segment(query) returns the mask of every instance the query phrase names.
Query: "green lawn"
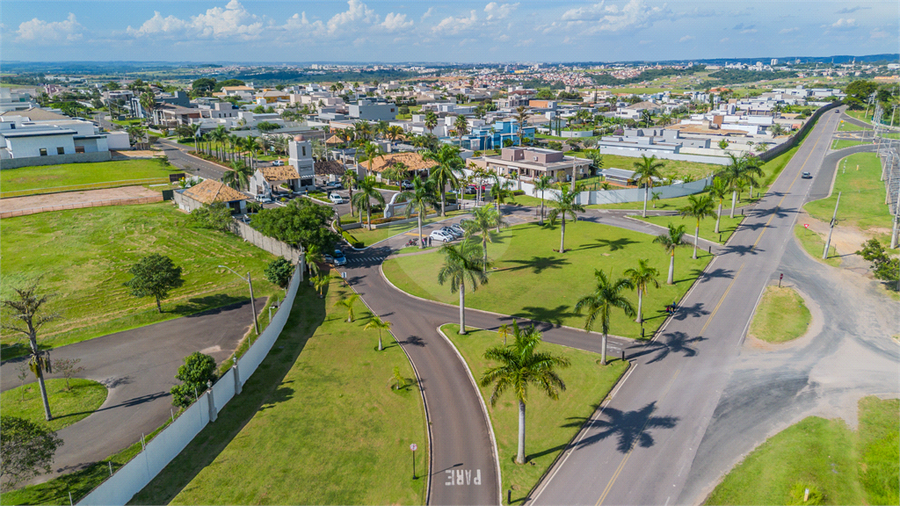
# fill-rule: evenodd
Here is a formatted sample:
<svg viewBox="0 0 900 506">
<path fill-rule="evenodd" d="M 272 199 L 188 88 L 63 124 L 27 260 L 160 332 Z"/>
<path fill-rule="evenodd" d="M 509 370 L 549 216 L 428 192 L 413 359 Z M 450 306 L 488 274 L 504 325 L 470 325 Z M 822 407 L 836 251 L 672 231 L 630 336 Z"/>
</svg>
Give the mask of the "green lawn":
<svg viewBox="0 0 900 506">
<path fill-rule="evenodd" d="M 348 230 L 346 231 L 360 241 L 367 247 L 398 234 L 406 232 L 410 233 L 409 239 L 418 239 L 417 223 L 414 221 L 407 223 L 391 224 L 371 230 L 364 229 L 365 227 Z M 446 217 L 441 217 L 438 213 L 430 216 L 423 220 L 423 226 L 455 216 L 466 214 L 469 211 L 456 210 L 458 211 L 448 211 Z M 340 217 L 343 224 L 358 222 L 358 215 L 352 218 L 348 213 Z M 427 233 L 423 230 L 423 237 L 427 237 Z M 365 223 L 365 214 L 363 217 L 363 223 Z M 376 216 L 373 213 L 373 221 Z"/>
<path fill-rule="evenodd" d="M 858 141 L 854 140 L 839 139 L 832 140 L 831 150 L 838 150 L 859 145 L 870 144 L 869 142 Z"/>
<path fill-rule="evenodd" d="M 79 209 L 4 219 L 0 225 L 0 251 L 3 261 L 0 271 L 0 297 L 10 296 L 13 287 L 21 286 L 39 276 L 43 276 L 42 289 L 54 294 L 46 310 L 59 312 L 63 317 L 42 327 L 40 334 L 42 346 L 56 347 L 245 300 L 249 297 L 246 283 L 230 272 L 216 266 L 225 264 L 239 272 L 251 271 L 256 296 L 269 296 L 281 290 L 264 279 L 263 271 L 274 256 L 231 234 L 217 231 L 189 227 L 187 214 L 173 208 L 171 202 L 153 204 Z M 162 303 L 163 313 L 158 314 L 153 298 L 134 298 L 122 283 L 130 279 L 129 269 L 138 259 L 153 253 L 168 255 L 183 271 L 184 285 L 172 291 Z M 23 351 L 13 334 L 5 330 L 2 334 L 3 358 L 10 358 Z"/>
<path fill-rule="evenodd" d="M 773 285 L 767 287 L 754 315 L 749 332 L 752 336 L 765 341 L 777 343 L 789 341 L 802 336 L 808 328 L 811 321 L 811 315 L 802 298 L 794 289 L 787 287 L 778 287 Z"/>
<path fill-rule="evenodd" d="M 898 504 L 898 481 L 900 454 L 898 450 L 898 427 L 900 423 L 900 404 L 897 399 L 883 400 L 868 396 L 859 401 L 859 431 L 852 431 L 843 420 L 828 420 L 817 417 L 809 417 L 770 438 L 752 452 L 726 476 L 707 499 L 705 505 L 804 504 L 802 495 L 806 488 L 819 493 L 823 497 L 818 501 L 811 500 L 805 504 Z M 798 496 L 791 494 L 792 488 Z"/>
<path fill-rule="evenodd" d="M 881 164 L 875 153 L 857 153 L 847 157 L 839 163 L 831 197 L 808 203 L 803 207 L 811 216 L 822 221 L 830 221 L 834 211 L 838 193 L 842 192 L 838 216 L 840 223 L 845 226 L 853 226 L 873 235 L 879 233 L 890 233 L 892 224 L 888 206 L 884 204 L 885 200 L 885 184 L 880 182 Z"/>
<path fill-rule="evenodd" d="M 555 344 L 542 343 L 538 349 L 570 359 L 571 366 L 557 370 L 567 387 L 555 402 L 534 386 L 530 387 L 526 411 L 526 434 L 525 449 L 527 465 L 519 465 L 514 462 L 517 450 L 518 424 L 518 403 L 510 390 L 503 394 L 493 407 L 489 404 L 493 386 L 479 387 L 490 417 L 498 449 L 503 491 L 512 489 L 512 504 L 523 504 L 528 493 L 571 440 L 577 435 L 583 424 L 598 407 L 628 367 L 629 363 L 614 358 L 603 368 L 598 363 L 600 355 Z M 502 344 L 502 339 L 497 333 L 483 330 L 469 330 L 466 336 L 458 336 L 459 325 L 450 324 L 441 327 L 442 332 L 450 338 L 465 360 L 475 379 L 479 381 L 484 371 L 494 364 L 483 358 L 484 352 L 490 347 Z"/>
<path fill-rule="evenodd" d="M 733 218 L 729 218 L 729 207 L 723 207 L 720 225 L 720 234 L 715 234 L 716 217 L 708 217 L 700 221 L 700 238 L 719 243 L 724 244 L 737 229 L 743 218 L 738 210 Z M 633 217 L 664 227 L 671 223 L 676 226 L 684 224 L 686 236 L 690 236 L 691 244 L 693 244 L 694 231 L 696 226 L 696 219 L 679 216 L 649 216 L 645 219 L 637 215 Z"/>
<path fill-rule="evenodd" d="M 677 160 L 660 159 L 664 164 L 664 168 L 660 171 L 665 175 L 675 174 L 678 178 L 686 176 L 692 176 L 694 180 L 700 179 L 710 174 L 720 171 L 722 166 L 714 164 L 709 164 Z M 617 168 L 630 170 L 634 170 L 634 164 L 640 161 L 641 157 L 630 157 L 618 155 L 607 154 L 603 154 L 603 168 Z M 587 158 L 587 154 L 583 151 L 567 151 L 565 155 Z"/>
<path fill-rule="evenodd" d="M 43 405 L 37 382 L 14 388 L 0 394 L 0 400 L 4 416 L 14 416 L 42 424 L 56 431 L 84 419 L 102 405 L 107 396 L 107 388 L 98 382 L 86 379 L 74 378 L 69 381 L 71 390 L 66 391 L 66 379 L 51 379 L 45 380 L 51 412 L 53 419 L 47 423 L 45 419 Z M 4 381 L 14 382 L 18 380 L 10 377 Z M 29 370 L 29 381 L 35 378 Z"/>
<path fill-rule="evenodd" d="M 871 127 L 866 127 L 860 126 L 854 123 L 847 122 L 843 122 L 839 124 L 838 131 L 844 132 L 849 131 L 856 131 L 871 130 Z"/>
<path fill-rule="evenodd" d="M 566 230 L 566 253 L 561 255 L 553 250 L 559 247 L 560 229 L 531 223 L 504 229 L 488 247 L 488 255 L 495 260 L 495 268 L 490 274 L 488 284 L 466 295 L 466 306 L 541 321 L 583 328 L 584 316 L 574 313 L 573 307 L 577 299 L 591 291 L 594 286 L 594 269 L 601 269 L 621 278 L 625 269 L 636 266 L 636 259 L 648 259 L 649 265 L 659 270 L 660 288 L 650 288 L 643 302 L 648 337 L 665 318 L 664 308 L 674 300 L 679 300 L 712 258 L 703 252 L 698 260 L 692 260 L 690 249 L 680 247 L 676 254 L 675 271 L 676 285 L 665 285 L 668 268 L 668 256 L 660 246 L 652 243 L 653 236 L 588 222 L 568 223 Z M 441 253 L 433 253 L 388 259 L 383 266 L 384 274 L 399 288 L 414 295 L 451 304 L 458 304 L 458 294 L 452 294 L 448 286 L 437 284 L 437 273 L 443 262 Z M 612 314 L 611 334 L 637 338 L 641 335 L 641 326 L 619 311 Z M 636 307 L 637 299 L 635 291 L 627 294 Z"/>
<path fill-rule="evenodd" d="M 805 228 L 802 223 L 798 222 L 794 228 L 794 232 L 801 245 L 807 253 L 819 262 L 823 262 L 834 267 L 839 267 L 841 264 L 841 258 L 835 255 L 833 245 L 827 259 L 823 260 L 821 259 L 825 244 L 825 237 L 810 229 Z"/>
<path fill-rule="evenodd" d="M 130 504 L 423 504 L 426 479 L 412 480 L 410 443 L 419 444 L 417 471 L 422 475 L 428 463 L 426 427 L 421 398 L 413 380 L 414 374 L 407 358 L 388 333 L 384 335 L 386 350 L 377 353 L 377 331 L 361 329 L 371 318 L 361 301 L 357 304 L 356 322 L 347 324 L 345 311 L 333 308 L 334 302 L 347 291 L 334 282 L 325 299 L 319 299 L 308 286 L 302 284 L 286 328 L 264 362 L 244 387 L 242 394 L 234 398 L 220 414 L 216 423 L 208 425 Z M 396 367 L 408 383 L 400 392 L 391 388 Z"/>
<path fill-rule="evenodd" d="M 161 159 L 138 159 L 134 160 L 113 161 L 90 163 L 76 163 L 0 170 L 0 197 L 8 197 L 64 191 L 159 183 L 168 183 L 170 174 L 184 172 Z"/>
</svg>

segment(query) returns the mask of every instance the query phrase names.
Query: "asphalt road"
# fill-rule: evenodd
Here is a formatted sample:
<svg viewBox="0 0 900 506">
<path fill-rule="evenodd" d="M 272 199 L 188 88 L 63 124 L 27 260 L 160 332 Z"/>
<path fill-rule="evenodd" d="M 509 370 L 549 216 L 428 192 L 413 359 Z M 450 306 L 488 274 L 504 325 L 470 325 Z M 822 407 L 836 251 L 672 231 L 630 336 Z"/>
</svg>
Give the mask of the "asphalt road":
<svg viewBox="0 0 900 506">
<path fill-rule="evenodd" d="M 695 492 L 703 487 L 684 487 L 698 459 L 698 449 L 711 422 L 738 356 L 745 331 L 759 296 L 774 275 L 787 245 L 793 238 L 792 227 L 812 185 L 820 178 L 831 180 L 833 172 L 819 173 L 840 115 L 825 113 L 768 193 L 755 207 L 682 302 L 683 313 L 668 323 L 659 339 L 659 352 L 637 357 L 632 373 L 612 399 L 599 411 L 541 485 L 531 500 L 536 504 L 669 504 L 697 503 L 703 500 Z M 799 178 L 802 170 L 814 173 L 813 181 Z"/>
<path fill-rule="evenodd" d="M 188 154 L 194 151 L 193 146 L 181 145 L 173 141 L 167 140 L 158 140 L 157 143 L 162 149 L 171 164 L 183 170 L 188 174 L 194 175 L 198 175 L 204 178 L 217 180 L 221 181 L 223 174 L 226 169 L 218 165 Z"/>
<path fill-rule="evenodd" d="M 52 473 L 37 477 L 32 483 L 43 482 L 58 475 L 71 472 L 103 459 L 140 440 L 142 434 L 148 434 L 164 423 L 170 416 L 172 406 L 169 391 L 177 382 L 174 377 L 185 356 L 197 351 L 211 355 L 219 364 L 229 357 L 250 326 L 249 301 L 240 304 L 125 331 L 51 350 L 51 359 L 80 359 L 85 370 L 76 376 L 101 382 L 109 389 L 107 399 L 96 412 L 79 422 L 62 429 L 57 434 L 66 442 L 58 451 L 54 460 Z M 4 362 L 0 367 L 3 391 L 19 386 L 16 369 L 23 359 Z M 260 298 L 255 302 L 260 309 L 265 306 L 265 298 Z M 60 374 L 50 374 L 48 378 L 58 378 Z M 52 396 L 49 403 L 53 411 Z"/>
</svg>

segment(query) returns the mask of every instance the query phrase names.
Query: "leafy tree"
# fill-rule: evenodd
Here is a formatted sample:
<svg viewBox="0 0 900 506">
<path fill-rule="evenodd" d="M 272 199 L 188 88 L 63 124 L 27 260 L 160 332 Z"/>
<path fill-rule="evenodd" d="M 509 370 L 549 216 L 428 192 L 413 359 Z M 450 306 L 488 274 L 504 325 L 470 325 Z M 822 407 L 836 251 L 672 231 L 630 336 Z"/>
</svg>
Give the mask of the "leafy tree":
<svg viewBox="0 0 900 506">
<path fill-rule="evenodd" d="M 180 366 L 175 378 L 183 383 L 175 386 L 170 391 L 173 398 L 173 405 L 181 407 L 187 407 L 203 393 L 208 387 L 208 383 L 216 380 L 216 361 L 210 356 L 199 352 L 195 352 L 184 358 L 184 364 Z"/>
<path fill-rule="evenodd" d="M 871 268 L 874 276 L 878 279 L 889 282 L 900 281 L 900 259 L 896 258 L 892 258 L 887 254 L 883 245 L 876 239 L 870 239 L 863 245 L 863 249 L 857 252 L 864 259 L 872 263 Z M 900 286 L 896 289 L 900 291 Z"/>
<path fill-rule="evenodd" d="M 264 273 L 267 280 L 283 289 L 287 287 L 294 272 L 294 265 L 289 261 L 280 257 L 269 263 Z"/>
<path fill-rule="evenodd" d="M 633 289 L 634 285 L 630 280 L 623 278 L 612 280 L 603 272 L 595 269 L 596 286 L 592 292 L 578 300 L 575 306 L 575 311 L 580 315 L 584 310 L 587 314 L 584 328 L 587 332 L 591 331 L 596 321 L 599 320 L 602 334 L 601 347 L 601 365 L 606 365 L 607 343 L 612 308 L 622 309 L 628 317 L 635 317 L 634 308 L 621 292 L 626 289 Z"/>
<path fill-rule="evenodd" d="M 332 209 L 325 206 L 318 205 L 307 199 L 293 199 L 285 206 L 272 209 L 264 209 L 259 212 L 254 219 L 255 228 L 263 234 L 296 246 L 301 244 L 307 248 L 315 246 L 321 251 L 330 251 L 339 238 L 327 226 L 334 213 Z"/>
<path fill-rule="evenodd" d="M 209 78 L 203 77 L 197 79 L 192 82 L 191 89 L 195 92 L 199 94 L 203 94 L 207 95 L 211 93 L 216 87 L 216 78 Z"/>
<path fill-rule="evenodd" d="M 624 274 L 638 291 L 638 305 L 636 323 L 642 323 L 642 297 L 650 285 L 659 288 L 659 284 L 657 278 L 659 274 L 658 270 L 648 265 L 648 260 L 640 259 L 638 262 L 638 267 L 627 269 Z"/>
<path fill-rule="evenodd" d="M 272 131 L 277 130 L 281 128 L 277 123 L 269 122 L 260 122 L 256 125 L 256 129 L 263 133 L 268 133 Z"/>
<path fill-rule="evenodd" d="M 190 220 L 193 225 L 198 227 L 216 230 L 229 231 L 232 223 L 231 210 L 223 203 L 214 203 L 212 204 L 207 204 L 199 208 L 193 210 L 190 214 Z"/>
<path fill-rule="evenodd" d="M 514 322 L 512 332 L 514 343 L 510 346 L 495 346 L 484 352 L 484 358 L 500 364 L 486 369 L 480 380 L 481 386 L 494 385 L 490 400 L 492 406 L 496 405 L 498 398 L 508 389 L 512 390 L 518 403 L 519 411 L 519 427 L 516 463 L 525 464 L 525 417 L 529 386 L 537 387 L 553 400 L 557 400 L 560 392 L 566 389 L 565 384 L 554 369 L 567 367 L 571 364 L 567 358 L 535 350 L 541 339 L 541 334 L 533 326 L 523 330 Z"/>
<path fill-rule="evenodd" d="M 727 148 L 729 144 L 727 140 L 725 139 L 721 139 L 717 144 L 719 148 L 723 150 L 727 149 Z"/>
<path fill-rule="evenodd" d="M 659 179 L 662 177 L 661 172 L 664 167 L 664 162 L 657 160 L 655 154 L 649 158 L 642 154 L 641 161 L 634 162 L 635 175 L 634 173 L 635 182 L 640 186 L 644 186 L 645 194 L 642 217 L 646 217 L 647 203 L 649 199 L 649 194 L 654 183 L 654 179 Z"/>
<path fill-rule="evenodd" d="M 869 98 L 877 89 L 877 85 L 874 81 L 860 80 L 856 80 L 847 85 L 844 91 L 848 96 L 846 102 L 852 105 L 851 107 L 859 109 L 864 108 L 868 102 Z"/>
<path fill-rule="evenodd" d="M 7 489 L 15 488 L 18 484 L 42 473 L 49 473 L 56 450 L 65 443 L 57 436 L 55 432 L 40 424 L 18 417 L 2 415 L 0 419 L 0 451 L 4 457 L 0 461 L 0 477 L 5 483 Z"/>
<path fill-rule="evenodd" d="M 346 309 L 348 315 L 347 322 L 351 324 L 354 320 L 355 313 L 354 312 L 354 305 L 359 298 L 359 294 L 354 293 L 342 298 L 335 302 L 334 306 Z"/>
<path fill-rule="evenodd" d="M 434 182 L 440 194 L 441 208 L 441 217 L 446 216 L 445 208 L 446 202 L 445 192 L 448 183 L 452 186 L 458 186 L 458 175 L 462 173 L 464 163 L 462 159 L 459 155 L 459 148 L 448 144 L 442 144 L 438 150 L 434 151 L 430 150 L 426 151 L 422 154 L 423 159 L 434 161 L 438 165 L 431 170 L 430 177 Z"/>
<path fill-rule="evenodd" d="M 155 298 L 158 312 L 162 313 L 160 300 L 168 296 L 168 292 L 183 285 L 182 268 L 175 266 L 169 257 L 157 254 L 153 254 L 143 258 L 131 267 L 130 272 L 134 277 L 124 284 L 131 289 L 131 294 L 136 297 L 144 297 L 151 296 Z"/>
<path fill-rule="evenodd" d="M 53 296 L 46 294 L 39 294 L 40 286 L 40 277 L 23 288 L 13 288 L 16 297 L 0 301 L 0 306 L 4 311 L 5 322 L 0 324 L 0 328 L 22 334 L 28 339 L 29 347 L 28 358 L 28 367 L 38 380 L 46 421 L 52 419 L 43 373 L 52 371 L 49 357 L 38 349 L 37 334 L 42 326 L 61 317 L 57 313 L 39 314 L 42 306 Z"/>
<path fill-rule="evenodd" d="M 671 285 L 674 284 L 674 266 L 675 252 L 676 248 L 686 246 L 682 241 L 685 232 L 683 224 L 676 227 L 669 222 L 667 233 L 658 235 L 653 242 L 661 245 L 670 256 L 670 263 L 667 280 L 667 284 Z"/>
<path fill-rule="evenodd" d="M 215 83 L 214 86 L 214 91 L 221 91 L 225 87 L 244 86 L 245 82 L 241 80 L 237 79 L 230 79 L 224 80 L 220 82 L 216 82 L 214 78 L 213 80 Z"/>
<path fill-rule="evenodd" d="M 392 323 L 382 320 L 379 316 L 375 316 L 364 326 L 364 330 L 374 329 L 378 331 L 379 336 L 378 343 L 378 351 L 383 351 L 382 331 L 386 330 L 390 332 L 391 324 Z"/>
<path fill-rule="evenodd" d="M 81 359 L 55 359 L 53 364 L 58 372 L 65 378 L 67 391 L 71 391 L 70 384 L 70 379 L 74 377 L 77 374 L 84 371 L 84 367 L 79 366 L 76 364 L 80 363 Z"/>
<path fill-rule="evenodd" d="M 473 292 L 479 285 L 486 284 L 488 280 L 485 268 L 482 264 L 482 253 L 477 242 L 467 239 L 457 245 L 445 244 L 440 251 L 445 256 L 443 265 L 438 273 L 438 281 L 441 286 L 447 281 L 450 285 L 451 293 L 459 292 L 460 329 L 458 334 L 465 334 L 465 291 L 467 284 Z"/>
<path fill-rule="evenodd" d="M 696 260 L 699 238 L 699 229 L 701 220 L 706 217 L 715 215 L 712 195 L 706 194 L 701 196 L 693 195 L 689 196 L 687 205 L 679 209 L 679 215 L 686 217 L 690 217 L 696 219 L 695 238 L 692 258 Z"/>
<path fill-rule="evenodd" d="M 585 212 L 585 208 L 580 204 L 576 203 L 577 193 L 569 190 L 567 186 L 560 187 L 560 193 L 550 203 L 552 208 L 548 215 L 551 226 L 555 226 L 557 218 L 561 218 L 561 239 L 559 253 L 562 254 L 565 252 L 564 244 L 565 238 L 565 225 L 567 216 L 573 220 L 577 220 L 577 216 L 576 212 Z"/>
</svg>

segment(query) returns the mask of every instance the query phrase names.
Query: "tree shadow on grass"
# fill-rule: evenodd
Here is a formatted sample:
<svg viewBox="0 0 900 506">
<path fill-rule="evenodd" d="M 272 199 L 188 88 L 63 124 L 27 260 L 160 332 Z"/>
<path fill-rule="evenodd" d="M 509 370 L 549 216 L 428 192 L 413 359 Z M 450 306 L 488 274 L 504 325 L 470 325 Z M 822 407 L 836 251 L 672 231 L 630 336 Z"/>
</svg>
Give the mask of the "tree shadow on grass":
<svg viewBox="0 0 900 506">
<path fill-rule="evenodd" d="M 503 269 L 501 270 L 508 272 L 516 271 L 526 269 L 530 269 L 533 274 L 541 274 L 544 270 L 551 269 L 560 269 L 565 265 L 569 265 L 569 260 L 565 258 L 547 257 L 542 257 L 534 256 L 529 260 L 509 260 L 504 262 L 511 264 L 519 264 L 516 266 Z"/>
<path fill-rule="evenodd" d="M 655 441 L 649 430 L 656 429 L 669 429 L 675 427 L 680 418 L 669 416 L 653 416 L 657 406 L 655 400 L 638 410 L 625 412 L 609 407 L 605 408 L 600 419 L 590 419 L 585 423 L 584 417 L 570 417 L 571 422 L 564 426 L 569 427 L 580 427 L 586 424 L 590 435 L 572 445 L 577 449 L 588 447 L 614 436 L 617 438 L 616 450 L 623 454 L 628 452 L 636 445 L 645 448 L 652 447 Z"/>
<path fill-rule="evenodd" d="M 647 364 L 658 362 L 664 359 L 671 353 L 679 353 L 686 357 L 693 357 L 697 355 L 697 350 L 689 345 L 705 340 L 702 336 L 690 337 L 686 334 L 682 332 L 673 332 L 665 334 L 655 341 L 642 344 L 630 345 L 629 350 L 635 348 L 639 350 L 633 353 L 629 353 L 629 358 L 637 358 L 651 354 L 656 354 Z"/>
<path fill-rule="evenodd" d="M 624 236 L 613 240 L 602 238 L 596 240 L 596 244 L 591 243 L 583 244 L 576 251 L 584 250 L 605 248 L 612 252 L 620 250 L 632 244 L 636 244 L 638 242 Z"/>
<path fill-rule="evenodd" d="M 546 328 L 541 328 L 547 325 L 558 327 L 562 324 L 563 319 L 570 317 L 577 316 L 577 313 L 571 312 L 571 306 L 565 305 L 560 305 L 555 308 L 535 307 L 525 307 L 520 311 L 511 315 L 514 318 L 531 320 L 539 330 L 546 330 Z"/>
</svg>

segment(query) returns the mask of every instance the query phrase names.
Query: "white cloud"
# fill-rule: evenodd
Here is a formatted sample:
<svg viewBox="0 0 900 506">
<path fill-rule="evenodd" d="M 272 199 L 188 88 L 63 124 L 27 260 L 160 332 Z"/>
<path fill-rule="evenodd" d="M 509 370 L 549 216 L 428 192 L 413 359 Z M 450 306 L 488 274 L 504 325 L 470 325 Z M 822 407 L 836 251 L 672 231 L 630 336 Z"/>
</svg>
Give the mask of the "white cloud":
<svg viewBox="0 0 900 506">
<path fill-rule="evenodd" d="M 429 7 L 429 9 L 421 16 L 420 21 L 423 21 L 433 15 L 434 7 Z"/>
<path fill-rule="evenodd" d="M 406 14 L 401 14 L 389 13 L 385 18 L 384 22 L 380 26 L 391 32 L 412 27 L 414 21 L 406 21 Z"/>
<path fill-rule="evenodd" d="M 379 18 L 375 11 L 371 9 L 359 0 L 348 0 L 348 10 L 334 15 L 327 23 L 328 32 L 332 34 L 341 29 L 347 27 L 350 29 L 358 29 L 360 22 L 371 23 L 378 23 Z"/>
<path fill-rule="evenodd" d="M 799 31 L 799 27 L 794 27 L 790 28 L 785 28 L 779 31 L 779 34 L 786 34 L 793 33 Z"/>
<path fill-rule="evenodd" d="M 509 3 L 503 4 L 502 5 L 495 2 L 490 2 L 485 6 L 484 11 L 486 14 L 486 21 L 490 22 L 507 18 L 517 9 L 520 4 L 518 2 L 513 4 Z"/>
<path fill-rule="evenodd" d="M 848 8 L 843 8 L 836 12 L 839 14 L 847 14 L 855 12 L 861 10 L 865 9 L 869 9 L 872 7 L 854 6 L 856 7 Z"/>
<path fill-rule="evenodd" d="M 843 29 L 856 28 L 856 20 L 852 18 L 841 18 L 830 26 L 833 28 Z"/>
<path fill-rule="evenodd" d="M 125 32 L 136 37 L 165 35 L 182 38 L 209 39 L 218 39 L 237 38 L 243 40 L 247 40 L 259 38 L 264 23 L 256 16 L 247 11 L 238 0 L 230 0 L 224 8 L 216 7 L 196 16 L 191 16 L 189 20 L 183 20 L 173 16 L 163 17 L 159 12 L 155 12 L 153 17 L 145 22 L 136 30 L 129 25 Z"/>
<path fill-rule="evenodd" d="M 475 10 L 471 10 L 468 17 L 461 16 L 459 17 L 447 17 L 435 26 L 434 30 L 438 32 L 449 34 L 457 34 L 475 26 L 478 22 L 478 18 Z"/>
<path fill-rule="evenodd" d="M 285 24 L 282 28 L 291 33 L 312 34 L 321 34 L 325 31 L 325 27 L 322 21 L 317 20 L 313 22 L 310 22 L 305 12 L 300 13 L 302 14 L 295 14 L 287 20 Z"/>
<path fill-rule="evenodd" d="M 750 34 L 757 33 L 757 29 L 753 28 L 749 28 L 740 31 L 741 34 Z"/>
<path fill-rule="evenodd" d="M 874 28 L 870 33 L 870 38 L 873 39 L 879 39 L 888 37 L 888 33 L 885 31 L 879 28 Z"/>
<path fill-rule="evenodd" d="M 44 45 L 75 42 L 82 39 L 84 27 L 78 22 L 74 13 L 69 13 L 65 21 L 53 22 L 49 22 L 34 18 L 29 21 L 23 22 L 18 27 L 16 40 L 21 41 L 27 41 L 35 44 Z"/>
<path fill-rule="evenodd" d="M 645 45 L 650 44 L 654 41 L 650 40 L 640 40 L 639 43 L 641 45 Z"/>
<path fill-rule="evenodd" d="M 569 26 L 581 25 L 585 27 L 583 33 L 596 33 L 604 31 L 610 31 L 614 32 L 645 27 L 656 21 L 672 14 L 665 4 L 658 7 L 646 7 L 642 0 L 630 0 L 622 7 L 612 4 L 607 5 L 605 0 L 601 2 L 584 7 L 570 9 L 563 14 L 561 20 L 568 22 Z"/>
<path fill-rule="evenodd" d="M 679 39 L 679 42 L 686 42 L 695 39 L 695 37 L 690 35 L 686 35 Z"/>
<path fill-rule="evenodd" d="M 719 40 L 719 43 L 725 43 L 731 40 L 729 39 L 731 38 L 726 37 Z"/>
</svg>

